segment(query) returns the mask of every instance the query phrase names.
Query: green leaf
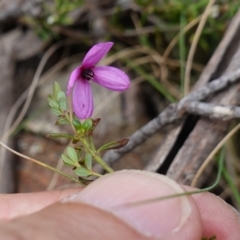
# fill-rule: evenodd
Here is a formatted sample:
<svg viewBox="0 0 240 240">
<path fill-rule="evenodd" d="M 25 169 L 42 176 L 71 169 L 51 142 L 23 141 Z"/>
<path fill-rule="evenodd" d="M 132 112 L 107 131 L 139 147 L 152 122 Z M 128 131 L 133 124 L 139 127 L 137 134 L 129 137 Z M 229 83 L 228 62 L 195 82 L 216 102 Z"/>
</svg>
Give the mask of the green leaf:
<svg viewBox="0 0 240 240">
<path fill-rule="evenodd" d="M 82 167 L 76 167 L 78 168 L 74 169 L 75 174 L 78 176 L 82 177 L 86 177 L 92 174 L 90 173 L 92 172 L 90 172 L 86 169 Z"/>
<path fill-rule="evenodd" d="M 78 157 L 76 152 L 74 148 L 69 146 L 67 148 L 67 153 L 68 157 L 74 161 L 76 164 L 78 161 Z"/>
<path fill-rule="evenodd" d="M 61 89 L 61 88 L 59 84 L 60 83 L 54 82 L 53 91 L 55 97 L 57 97 L 57 93 L 62 90 Z"/>
<path fill-rule="evenodd" d="M 69 166 L 75 166 L 76 164 L 73 160 L 67 157 L 66 155 L 62 154 L 61 157 L 62 158 L 64 163 Z"/>
<path fill-rule="evenodd" d="M 47 135 L 47 137 L 55 139 L 62 138 L 72 139 L 75 137 L 73 136 L 68 134 L 58 133 L 51 133 Z"/>
<path fill-rule="evenodd" d="M 67 105 L 66 100 L 65 98 L 60 98 L 59 101 L 59 105 L 61 110 L 66 110 L 67 109 Z"/>
<path fill-rule="evenodd" d="M 117 149 L 124 147 L 127 143 L 128 143 L 129 139 L 123 139 L 115 141 L 105 144 L 98 149 L 98 152 L 100 152 L 104 150 Z"/>
<path fill-rule="evenodd" d="M 82 125 L 82 128 L 86 130 L 89 130 L 92 126 L 92 121 L 89 117 L 89 119 L 86 119 Z"/>
<path fill-rule="evenodd" d="M 82 125 L 81 126 L 81 122 L 74 118 L 72 121 L 73 124 L 76 129 L 80 129 Z"/>
<path fill-rule="evenodd" d="M 57 108 L 51 108 L 51 109 L 53 113 L 54 114 L 58 116 L 62 115 L 62 112 Z"/>
<path fill-rule="evenodd" d="M 58 103 L 55 99 L 50 96 L 49 95 L 48 100 L 49 106 L 52 108 L 59 108 L 59 104 Z"/>
<path fill-rule="evenodd" d="M 84 162 L 86 167 L 90 172 L 92 168 L 92 155 L 88 153 L 86 153 L 85 160 Z"/>
<path fill-rule="evenodd" d="M 64 92 L 62 91 L 58 91 L 57 95 L 56 96 L 58 100 L 58 102 L 61 98 L 66 99 L 66 96 Z"/>
<path fill-rule="evenodd" d="M 64 118 L 59 118 L 55 124 L 56 125 L 67 125 L 71 123 L 66 119 Z"/>
</svg>

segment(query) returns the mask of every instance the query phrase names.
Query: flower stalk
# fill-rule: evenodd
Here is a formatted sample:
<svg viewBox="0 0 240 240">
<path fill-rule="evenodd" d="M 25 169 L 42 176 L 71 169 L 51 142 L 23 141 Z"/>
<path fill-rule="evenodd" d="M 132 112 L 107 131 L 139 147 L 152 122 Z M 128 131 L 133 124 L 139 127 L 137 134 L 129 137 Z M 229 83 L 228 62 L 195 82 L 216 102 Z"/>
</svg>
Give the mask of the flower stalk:
<svg viewBox="0 0 240 240">
<path fill-rule="evenodd" d="M 105 170 L 109 173 L 111 173 L 115 171 L 102 159 L 96 151 L 92 149 L 90 144 L 84 139 L 81 139 L 81 142 L 86 150 L 88 152 L 92 155 L 96 162 L 102 166 L 104 170 Z"/>
<path fill-rule="evenodd" d="M 94 144 L 93 139 L 93 134 L 95 129 L 100 121 L 100 118 L 94 120 L 89 118 L 84 120 L 78 119 L 74 112 L 72 112 L 70 97 L 68 95 L 68 100 L 66 95 L 62 92 L 59 84 L 55 82 L 54 85 L 54 89 L 53 93 L 49 96 L 48 100 L 53 113 L 58 116 L 57 125 L 71 125 L 73 130 L 73 134 L 63 133 L 51 133 L 47 135 L 50 138 L 56 139 L 59 138 L 71 139 L 73 146 L 74 147 L 68 146 L 65 151 L 62 155 L 63 162 L 68 166 L 72 167 L 74 172 L 85 185 L 88 181 L 92 181 L 88 178 L 92 176 L 101 177 L 102 175 L 98 173 L 92 171 L 92 159 L 101 166 L 108 174 L 115 171 L 102 159 L 100 155 L 101 151 L 121 147 L 127 143 L 126 139 L 116 141 L 108 143 L 102 146 L 97 150 Z"/>
</svg>

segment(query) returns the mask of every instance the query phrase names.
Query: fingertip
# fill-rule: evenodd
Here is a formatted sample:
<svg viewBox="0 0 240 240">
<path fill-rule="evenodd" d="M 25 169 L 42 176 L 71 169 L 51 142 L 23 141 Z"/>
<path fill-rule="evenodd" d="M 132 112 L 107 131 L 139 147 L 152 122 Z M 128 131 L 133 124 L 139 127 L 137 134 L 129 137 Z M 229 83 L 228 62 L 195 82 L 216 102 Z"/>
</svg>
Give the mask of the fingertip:
<svg viewBox="0 0 240 240">
<path fill-rule="evenodd" d="M 214 235 L 217 237 L 217 240 L 235 240 L 239 239 L 240 233 L 240 215 L 238 211 L 231 206 L 226 203 L 225 201 L 213 194 L 208 192 L 197 194 L 192 196 L 198 207 L 201 217 L 202 224 L 203 230 L 203 236 L 210 237 Z"/>
<path fill-rule="evenodd" d="M 175 236 L 180 239 L 190 240 L 201 238 L 201 223 L 199 214 L 196 206 L 189 196 L 178 197 L 162 201 L 156 201 L 153 203 L 148 203 L 128 208 L 115 208 L 117 206 L 128 203 L 141 201 L 179 193 L 185 191 L 177 183 L 165 176 L 149 172 L 132 170 L 127 172 L 126 170 L 104 176 L 99 179 L 84 189 L 81 193 L 74 195 L 70 201 L 83 202 L 112 213 L 144 236 L 162 238 L 167 239 L 171 239 Z"/>
</svg>

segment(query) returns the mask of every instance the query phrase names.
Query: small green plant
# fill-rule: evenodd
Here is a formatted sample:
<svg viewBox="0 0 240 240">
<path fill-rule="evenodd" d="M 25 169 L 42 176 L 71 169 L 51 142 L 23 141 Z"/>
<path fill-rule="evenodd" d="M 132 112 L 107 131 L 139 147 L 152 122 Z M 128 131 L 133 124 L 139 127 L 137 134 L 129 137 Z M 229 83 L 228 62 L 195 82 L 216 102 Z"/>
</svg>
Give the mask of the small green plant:
<svg viewBox="0 0 240 240">
<path fill-rule="evenodd" d="M 54 27 L 59 26 L 64 26 L 68 25 L 72 23 L 72 18 L 69 16 L 70 12 L 78 8 L 83 5 L 83 0 L 54 0 L 53 4 L 43 2 L 41 6 L 42 10 L 40 16 L 36 17 L 23 16 L 23 20 L 32 27 L 37 34 L 44 40 L 47 41 L 53 38 L 57 38 L 58 34 L 55 30 L 54 32 Z"/>
<path fill-rule="evenodd" d="M 111 142 L 103 145 L 97 149 L 95 148 L 92 137 L 95 129 L 100 121 L 100 119 L 93 119 L 89 118 L 84 121 L 80 121 L 75 114 L 71 115 L 67 102 L 67 99 L 65 94 L 61 89 L 59 84 L 55 81 L 53 89 L 53 93 L 48 97 L 49 106 L 51 107 L 52 113 L 59 117 L 57 121 L 56 120 L 56 125 L 71 125 L 74 131 L 73 135 L 62 133 L 50 133 L 47 137 L 55 139 L 60 138 L 71 139 L 73 146 L 68 146 L 65 152 L 61 156 L 63 161 L 65 165 L 72 167 L 75 174 L 84 182 L 88 181 L 87 177 L 91 176 L 95 176 L 100 177 L 100 174 L 96 173 L 92 170 L 93 160 L 100 164 L 107 172 L 113 172 L 113 169 L 109 166 L 101 159 L 100 154 L 103 150 L 116 149 L 122 147 L 126 145 L 129 139 L 124 139 Z"/>
<path fill-rule="evenodd" d="M 113 172 L 113 169 L 102 159 L 100 155 L 103 150 L 116 149 L 123 147 L 128 143 L 128 139 L 124 139 L 110 142 L 103 145 L 97 149 L 96 148 L 93 141 L 93 134 L 95 129 L 100 121 L 100 118 L 95 119 L 89 118 L 92 116 L 94 108 L 93 105 L 93 99 L 90 82 L 94 82 L 108 89 L 116 91 L 123 91 L 128 89 L 130 85 L 130 81 L 128 76 L 118 68 L 107 66 L 95 66 L 106 54 L 114 44 L 111 42 L 110 42 L 96 44 L 91 48 L 82 61 L 82 65 L 73 70 L 70 76 L 67 89 L 68 101 L 65 93 L 61 89 L 60 85 L 55 81 L 53 88 L 53 93 L 48 96 L 48 101 L 52 111 L 58 118 L 56 125 L 71 125 L 73 131 L 73 135 L 62 133 L 52 133 L 48 134 L 48 137 L 53 138 L 60 138 L 71 139 L 73 147 L 69 145 L 66 150 L 62 155 L 63 162 L 68 166 L 72 167 L 74 172 L 83 182 L 90 181 L 87 177 L 94 176 L 100 177 L 101 175 L 92 170 L 92 163 L 94 159 L 105 170 L 109 173 Z"/>
</svg>

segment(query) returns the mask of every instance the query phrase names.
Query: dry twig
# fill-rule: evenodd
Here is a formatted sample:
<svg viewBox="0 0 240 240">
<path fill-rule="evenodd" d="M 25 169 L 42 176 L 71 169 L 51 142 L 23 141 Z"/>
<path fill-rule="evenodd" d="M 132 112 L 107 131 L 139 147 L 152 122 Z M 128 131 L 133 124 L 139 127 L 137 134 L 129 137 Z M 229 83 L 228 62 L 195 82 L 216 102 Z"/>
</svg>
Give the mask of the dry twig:
<svg viewBox="0 0 240 240">
<path fill-rule="evenodd" d="M 111 150 L 106 153 L 104 157 L 105 161 L 111 164 L 116 161 L 122 156 L 133 149 L 141 144 L 163 127 L 169 124 L 181 119 L 185 114 L 184 109 L 188 102 L 195 101 L 200 101 L 208 97 L 212 94 L 225 88 L 229 85 L 237 81 L 240 77 L 240 70 L 235 72 L 228 75 L 223 76 L 208 83 L 205 86 L 183 98 L 178 104 L 171 104 L 162 112 L 155 118 L 131 135 L 129 139 L 129 143 L 123 148 L 118 150 Z"/>
<path fill-rule="evenodd" d="M 223 120 L 229 120 L 237 118 L 240 118 L 240 107 L 232 106 L 222 106 L 210 103 L 206 103 L 193 101 L 194 102 L 188 102 L 186 108 L 186 110 L 188 113 L 195 114 L 203 116 L 209 116 L 207 117 Z"/>
</svg>

